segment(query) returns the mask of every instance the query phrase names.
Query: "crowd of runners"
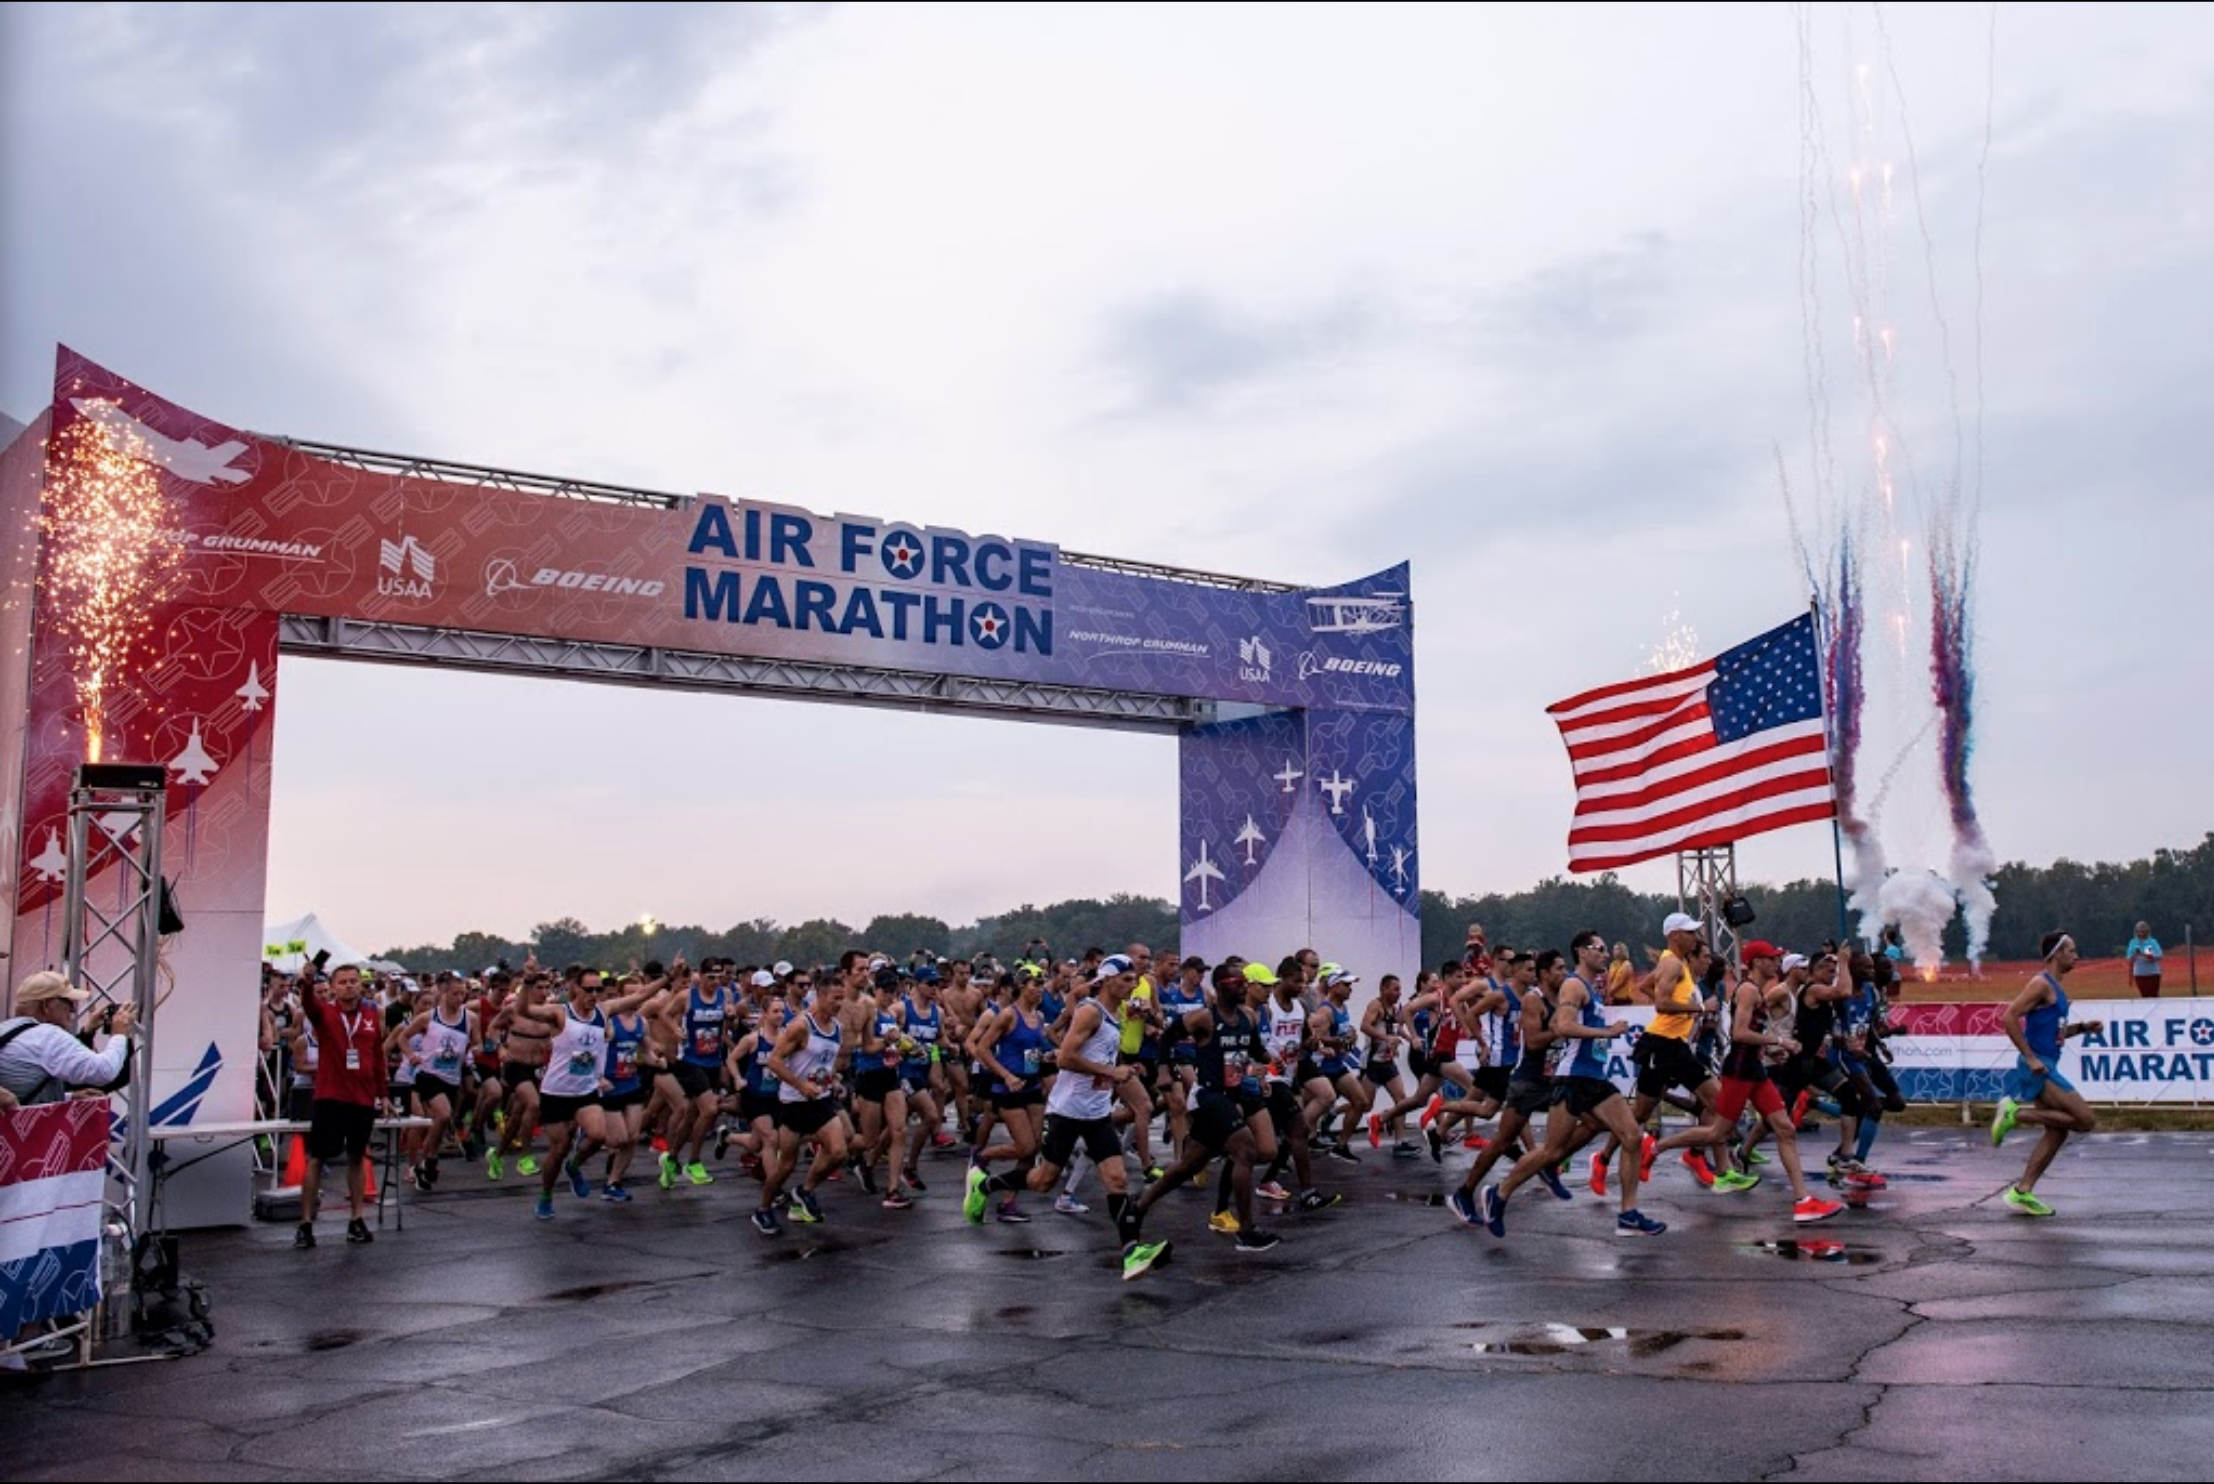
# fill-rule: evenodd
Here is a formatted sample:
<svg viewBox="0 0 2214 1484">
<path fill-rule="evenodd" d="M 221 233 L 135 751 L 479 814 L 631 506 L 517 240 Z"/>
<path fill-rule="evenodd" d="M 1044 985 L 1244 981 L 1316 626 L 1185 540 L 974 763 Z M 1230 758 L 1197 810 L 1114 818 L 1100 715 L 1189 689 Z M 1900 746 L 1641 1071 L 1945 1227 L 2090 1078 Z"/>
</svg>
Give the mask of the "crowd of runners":
<svg viewBox="0 0 2214 1484">
<path fill-rule="evenodd" d="M 1660 1167 L 1721 1196 L 1750 1197 L 1780 1168 L 1794 1223 L 1820 1223 L 1886 1181 L 1871 1162 L 1886 1119 L 1906 1106 L 1889 1069 L 1891 963 L 1854 945 L 1794 953 L 1756 939 L 1725 962 L 1690 915 L 1672 915 L 1645 973 L 1594 931 L 1538 951 L 1491 945 L 1472 927 L 1464 956 L 1364 992 L 1358 978 L 1306 948 L 1273 963 L 1232 957 L 1215 964 L 1142 945 L 998 965 L 848 951 L 830 966 L 653 963 L 618 975 L 581 965 L 441 973 L 421 985 L 345 967 L 266 980 L 263 1041 L 272 1074 L 296 1099 L 287 1116 L 311 1122 L 310 1155 L 352 1163 L 353 1241 L 371 1239 L 360 1218 L 366 1112 L 326 1102 L 341 1042 L 349 1073 L 383 1078 L 386 1107 L 429 1120 L 406 1136 L 407 1178 L 422 1193 L 463 1180 L 536 1182 L 535 1216 L 555 1220 L 560 1194 L 629 1204 L 641 1184 L 669 1192 L 739 1178 L 758 1190 L 750 1225 L 764 1237 L 826 1221 L 825 1183 L 901 1212 L 953 1167 L 967 1221 L 1030 1222 L 1026 1198 L 1083 1217 L 1095 1175 L 1130 1279 L 1168 1255 L 1153 1218 L 1164 1195 L 1191 1184 L 1215 1195 L 1207 1226 L 1245 1253 L 1278 1246 L 1262 1212 L 1312 1213 L 1338 1204 L 1329 1162 L 1474 1158 L 1444 1199 L 1457 1219 L 1504 1239 L 1512 1201 L 1533 1182 L 1555 1200 L 1613 1196 L 1613 1231 L 1633 1239 L 1666 1232 L 1639 1202 Z M 2097 1023 L 2070 1023 L 2062 978 L 2075 963 L 2072 940 L 2050 934 L 2045 965 L 2007 1015 L 2021 1059 L 1990 1130 L 1996 1144 L 2019 1122 L 2045 1135 L 2005 1203 L 2026 1215 L 2051 1215 L 2034 1187 L 2063 1140 L 2096 1120 L 2058 1071 L 2061 1042 Z M 1816 1117 L 1832 1119 L 1819 1163 L 1800 1144 Z M 314 1163 L 297 1245 L 314 1246 Z M 1623 1002 L 1653 1006 L 1642 1031 L 1616 1011 Z M 1677 1132 L 1655 1133 L 1669 1108 L 1689 1119 Z M 451 1155 L 482 1169 L 448 1173 Z"/>
</svg>

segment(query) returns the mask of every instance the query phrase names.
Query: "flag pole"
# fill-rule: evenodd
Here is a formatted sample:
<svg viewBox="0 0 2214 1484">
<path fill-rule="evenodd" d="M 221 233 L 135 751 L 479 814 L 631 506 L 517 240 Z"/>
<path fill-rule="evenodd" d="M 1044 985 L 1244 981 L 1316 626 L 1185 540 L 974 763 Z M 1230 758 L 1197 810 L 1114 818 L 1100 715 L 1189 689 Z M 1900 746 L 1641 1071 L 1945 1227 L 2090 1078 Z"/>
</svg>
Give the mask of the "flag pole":
<svg viewBox="0 0 2214 1484">
<path fill-rule="evenodd" d="M 1835 788 L 1835 740 L 1831 728 L 1834 698 L 1828 694 L 1829 668 L 1826 662 L 1828 651 L 1827 637 L 1818 595 L 1810 595 L 1809 608 L 1825 660 L 1821 670 L 1825 694 L 1823 708 L 1827 761 L 1832 771 L 1833 797 Z M 1835 871 L 1838 929 L 1837 943 L 1842 951 L 1848 937 L 1848 902 L 1842 858 L 1842 833 L 1839 815 L 1833 809 L 1833 856 Z"/>
</svg>

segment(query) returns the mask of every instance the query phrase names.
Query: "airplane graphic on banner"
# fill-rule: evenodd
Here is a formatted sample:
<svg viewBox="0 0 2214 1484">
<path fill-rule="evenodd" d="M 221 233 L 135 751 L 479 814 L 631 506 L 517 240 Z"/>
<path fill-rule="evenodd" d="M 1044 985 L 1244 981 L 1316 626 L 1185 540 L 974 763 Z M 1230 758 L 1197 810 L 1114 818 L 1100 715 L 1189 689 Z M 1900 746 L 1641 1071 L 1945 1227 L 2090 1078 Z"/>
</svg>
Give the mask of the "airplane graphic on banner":
<svg viewBox="0 0 2214 1484">
<path fill-rule="evenodd" d="M 1311 627 L 1315 633 L 1366 634 L 1401 627 L 1404 611 L 1402 600 L 1397 594 L 1368 596 L 1316 596 L 1307 598 Z"/>
<path fill-rule="evenodd" d="M 1258 863 L 1255 854 L 1256 849 L 1265 842 L 1265 836 L 1250 813 L 1246 817 L 1243 827 L 1234 839 L 1234 843 L 1245 847 L 1245 865 L 1252 867 Z"/>
<path fill-rule="evenodd" d="M 1225 880 L 1224 873 L 1209 857 L 1206 843 L 1203 839 L 1200 843 L 1198 858 L 1185 875 L 1184 880 L 1187 884 L 1197 880 L 1200 890 L 1199 911 L 1212 911 L 1213 907 L 1208 896 L 1209 883 Z"/>
<path fill-rule="evenodd" d="M 259 711 L 270 698 L 270 692 L 259 682 L 258 661 L 250 663 L 249 675 L 245 683 L 233 694 L 243 701 L 243 709 L 250 713 Z"/>
<path fill-rule="evenodd" d="M 206 751 L 199 721 L 195 719 L 190 737 L 184 749 L 166 765 L 179 774 L 179 782 L 194 785 L 205 785 L 220 766 Z"/>
<path fill-rule="evenodd" d="M 1346 778 L 1336 769 L 1329 776 L 1318 780 L 1318 787 L 1331 798 L 1330 811 L 1333 816 L 1342 816 L 1344 812 L 1344 797 L 1354 789 L 1354 781 Z"/>
<path fill-rule="evenodd" d="M 1288 758 L 1284 770 L 1274 775 L 1275 779 L 1283 785 L 1282 792 L 1287 795 L 1293 794 L 1296 781 L 1306 775 L 1294 765 L 1296 761 Z"/>
<path fill-rule="evenodd" d="M 26 862 L 42 881 L 57 882 L 65 880 L 68 864 L 68 855 L 59 842 L 58 831 L 50 829 L 45 849 L 37 856 Z"/>
<path fill-rule="evenodd" d="M 234 438 L 212 447 L 196 442 L 169 439 L 124 411 L 115 402 L 99 398 L 75 398 L 71 405 L 82 415 L 100 427 L 111 448 L 118 453 L 147 456 L 173 474 L 192 483 L 207 484 L 219 481 L 231 484 L 244 484 L 252 477 L 249 472 L 232 467 L 235 460 L 247 451 L 247 444 Z"/>
</svg>

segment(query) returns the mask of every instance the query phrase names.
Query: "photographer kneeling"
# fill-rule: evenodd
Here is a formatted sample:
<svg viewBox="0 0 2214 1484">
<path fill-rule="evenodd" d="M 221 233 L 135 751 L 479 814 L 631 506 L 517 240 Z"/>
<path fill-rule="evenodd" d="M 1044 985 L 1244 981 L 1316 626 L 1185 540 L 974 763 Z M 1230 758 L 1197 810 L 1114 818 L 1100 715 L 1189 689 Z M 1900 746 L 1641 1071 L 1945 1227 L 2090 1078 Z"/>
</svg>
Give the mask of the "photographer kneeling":
<svg viewBox="0 0 2214 1484">
<path fill-rule="evenodd" d="M 78 1088 L 110 1089 L 119 1084 L 129 1063 L 135 1009 L 126 1005 L 103 1012 L 101 1024 L 80 1035 L 76 1024 L 80 1006 L 90 998 L 89 991 L 72 987 L 60 973 L 45 970 L 27 977 L 15 994 L 16 1017 L 0 1023 L 0 1110 L 57 1102 Z M 110 1038 L 96 1051 L 87 1044 L 93 1029 L 106 1030 Z"/>
</svg>

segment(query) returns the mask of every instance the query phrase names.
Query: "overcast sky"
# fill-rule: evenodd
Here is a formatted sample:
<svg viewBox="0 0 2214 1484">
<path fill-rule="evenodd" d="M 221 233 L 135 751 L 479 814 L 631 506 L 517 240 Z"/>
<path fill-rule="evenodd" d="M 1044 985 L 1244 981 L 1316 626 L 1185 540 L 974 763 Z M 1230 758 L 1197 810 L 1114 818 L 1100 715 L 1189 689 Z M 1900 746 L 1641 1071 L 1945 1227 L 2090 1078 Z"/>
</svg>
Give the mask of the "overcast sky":
<svg viewBox="0 0 2214 1484">
<path fill-rule="evenodd" d="M 1517 889 L 1563 868 L 1571 789 L 1547 702 L 1639 671 L 1678 613 L 1708 654 L 1805 606 L 1776 467 L 1812 468 L 1807 322 L 1834 366 L 1826 397 L 1849 490 L 1866 408 L 1851 392 L 1849 304 L 1833 291 L 1810 318 L 1800 270 L 1878 272 L 1903 330 L 1892 409 L 1934 469 L 1957 447 L 1943 368 L 1984 408 L 1978 792 L 2002 859 L 2123 858 L 2198 839 L 2214 822 L 2207 662 L 2214 524 L 2205 405 L 2214 377 L 2214 12 L 2202 5 L 2000 7 L 1964 6 L 1812 9 L 1806 88 L 1788 6 L 1398 7 L 6 7 L 0 408 L 22 419 L 47 400 L 57 340 L 200 412 L 267 433 L 1050 539 L 1070 548 L 1323 585 L 1414 559 L 1424 884 L 1453 893 Z M 925 909 L 953 920 L 1072 895 L 1176 892 L 1175 745 L 1161 738 L 290 661 L 282 672 L 271 914 L 310 910 L 371 946 L 554 918 L 728 922 Z M 1895 163 L 1891 249 L 1802 228 L 1803 99 L 1822 111 L 1817 195 L 1827 204 L 1855 152 Z M 1746 844 L 1741 870 L 1766 879 L 1828 872 L 1828 831 L 1806 827 Z M 1925 754 L 1891 800 L 1898 855 L 1943 848 Z"/>
</svg>

